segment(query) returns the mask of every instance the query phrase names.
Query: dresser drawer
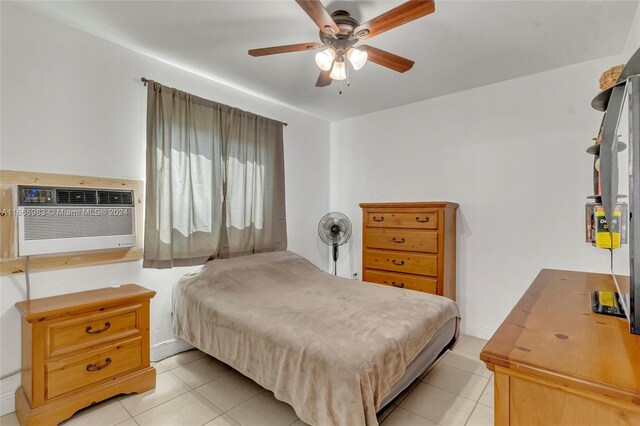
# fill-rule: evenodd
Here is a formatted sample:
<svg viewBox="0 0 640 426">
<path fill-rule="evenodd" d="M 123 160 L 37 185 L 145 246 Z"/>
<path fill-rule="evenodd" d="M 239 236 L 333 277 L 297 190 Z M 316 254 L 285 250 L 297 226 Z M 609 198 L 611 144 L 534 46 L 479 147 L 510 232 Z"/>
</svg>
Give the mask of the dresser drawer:
<svg viewBox="0 0 640 426">
<path fill-rule="evenodd" d="M 438 233 L 435 231 L 409 230 L 399 229 L 366 229 L 365 234 L 366 247 L 371 248 L 387 249 L 405 251 L 412 251 L 434 253 L 438 253 Z"/>
<path fill-rule="evenodd" d="M 438 229 L 438 215 L 437 211 L 425 211 L 421 212 L 366 212 L 366 226 L 371 227 L 395 227 L 404 228 L 427 229 Z"/>
<path fill-rule="evenodd" d="M 392 271 L 422 275 L 437 276 L 437 255 L 428 254 L 397 252 L 392 252 L 376 250 L 365 250 L 365 268 L 387 271 Z"/>
<path fill-rule="evenodd" d="M 437 294 L 437 279 L 428 277 L 406 274 L 401 274 L 370 270 L 367 269 L 363 278 L 366 281 L 380 284 L 389 285 L 394 287 L 420 291 L 433 294 Z"/>
<path fill-rule="evenodd" d="M 45 331 L 47 346 L 47 356 L 55 356 L 74 351 L 91 346 L 101 344 L 117 339 L 121 339 L 134 336 L 140 332 L 139 317 L 139 304 L 102 311 L 98 311 L 77 316 L 68 320 L 52 322 L 45 327 Z"/>
<path fill-rule="evenodd" d="M 110 378 L 114 376 L 141 368 L 142 362 L 141 338 L 137 338 L 110 345 L 94 351 L 48 363 L 46 365 L 45 387 L 46 391 L 46 399 L 51 399 L 61 395 Z"/>
</svg>

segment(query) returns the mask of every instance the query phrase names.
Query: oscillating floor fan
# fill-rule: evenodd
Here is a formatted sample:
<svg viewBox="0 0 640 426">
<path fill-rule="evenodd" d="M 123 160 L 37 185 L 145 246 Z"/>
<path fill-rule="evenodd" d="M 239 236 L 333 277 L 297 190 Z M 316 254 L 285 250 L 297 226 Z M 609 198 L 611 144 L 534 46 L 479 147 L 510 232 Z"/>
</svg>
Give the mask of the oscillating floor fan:
<svg viewBox="0 0 640 426">
<path fill-rule="evenodd" d="M 332 246 L 333 251 L 334 271 L 334 275 L 337 275 L 337 271 L 338 247 L 346 243 L 350 238 L 352 231 L 352 225 L 349 219 L 343 213 L 335 212 L 330 212 L 321 219 L 318 226 L 318 232 L 321 239 L 325 244 Z"/>
</svg>

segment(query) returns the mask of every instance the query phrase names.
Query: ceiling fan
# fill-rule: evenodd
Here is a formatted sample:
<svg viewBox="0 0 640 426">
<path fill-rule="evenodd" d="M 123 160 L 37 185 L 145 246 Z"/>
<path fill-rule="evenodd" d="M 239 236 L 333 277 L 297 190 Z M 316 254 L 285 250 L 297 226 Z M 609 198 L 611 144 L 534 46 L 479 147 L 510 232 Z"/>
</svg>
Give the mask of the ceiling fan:
<svg viewBox="0 0 640 426">
<path fill-rule="evenodd" d="M 337 10 L 330 15 L 319 0 L 295 0 L 298 4 L 310 17 L 320 29 L 320 43 L 314 42 L 254 49 L 248 51 L 249 55 L 256 57 L 291 52 L 324 49 L 316 54 L 316 62 L 321 70 L 315 87 L 326 87 L 334 80 L 343 80 L 347 78 L 347 62 L 348 60 L 356 71 L 363 67 L 367 60 L 401 73 L 408 71 L 415 65 L 413 61 L 386 51 L 367 45 L 353 46 L 360 41 L 369 39 L 384 32 L 435 12 L 435 5 L 433 0 L 410 0 L 366 22 L 361 24 L 346 11 L 342 10 Z"/>
</svg>

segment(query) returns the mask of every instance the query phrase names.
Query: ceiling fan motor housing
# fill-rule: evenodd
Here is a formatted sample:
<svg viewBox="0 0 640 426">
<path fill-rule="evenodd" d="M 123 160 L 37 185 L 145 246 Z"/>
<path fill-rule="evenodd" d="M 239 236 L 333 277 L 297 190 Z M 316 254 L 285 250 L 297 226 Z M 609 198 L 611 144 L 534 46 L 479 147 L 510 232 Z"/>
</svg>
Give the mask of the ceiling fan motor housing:
<svg viewBox="0 0 640 426">
<path fill-rule="evenodd" d="M 358 42 L 358 38 L 353 35 L 353 30 L 361 24 L 346 11 L 342 10 L 337 10 L 330 15 L 340 30 L 338 34 L 327 34 L 321 31 L 319 32 L 320 38 L 323 44 L 334 47 L 338 53 L 343 53 L 356 43 Z"/>
</svg>

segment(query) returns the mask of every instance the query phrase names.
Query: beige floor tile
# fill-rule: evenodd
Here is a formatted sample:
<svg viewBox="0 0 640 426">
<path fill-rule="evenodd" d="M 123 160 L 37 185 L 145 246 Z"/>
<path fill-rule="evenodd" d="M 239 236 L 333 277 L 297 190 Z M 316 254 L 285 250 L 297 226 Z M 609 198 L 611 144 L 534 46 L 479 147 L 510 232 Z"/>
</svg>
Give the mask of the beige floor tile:
<svg viewBox="0 0 640 426">
<path fill-rule="evenodd" d="M 153 363 L 152 365 L 155 369 L 156 370 L 156 374 L 160 374 L 168 370 L 169 369 L 159 362 L 155 362 L 157 363 Z"/>
<path fill-rule="evenodd" d="M 435 387 L 421 382 L 400 404 L 401 407 L 436 423 L 445 426 L 454 426 L 464 425 L 474 408 L 476 402 Z"/>
<path fill-rule="evenodd" d="M 235 371 L 233 371 L 197 388 L 196 390 L 214 404 L 225 412 L 253 397 L 265 391 L 264 389 L 250 379 Z"/>
<path fill-rule="evenodd" d="M 125 421 L 131 417 L 117 399 L 111 398 L 95 405 L 81 410 L 75 413 L 72 417 L 61 424 L 68 426 L 112 426 Z"/>
<path fill-rule="evenodd" d="M 196 349 L 194 349 L 189 351 L 183 352 L 170 357 L 163 360 L 158 363 L 163 367 L 170 370 L 177 367 L 197 360 L 206 356 L 206 354 Z"/>
<path fill-rule="evenodd" d="M 479 357 L 479 355 L 482 349 L 486 344 L 488 340 L 481 339 L 471 336 L 464 335 L 457 344 L 454 351 L 462 351 L 476 355 Z"/>
<path fill-rule="evenodd" d="M 472 413 L 465 426 L 494 426 L 494 410 L 481 404 L 477 404 Z"/>
<path fill-rule="evenodd" d="M 492 408 L 494 407 L 494 378 L 492 377 L 489 381 L 482 394 L 478 402 Z"/>
<path fill-rule="evenodd" d="M 129 419 L 115 426 L 138 426 L 138 425 L 133 418 L 129 418 Z"/>
<path fill-rule="evenodd" d="M 412 413 L 398 406 L 386 419 L 382 424 L 382 426 L 437 426 L 437 424 L 433 422 L 422 417 Z"/>
<path fill-rule="evenodd" d="M 194 389 L 210 381 L 218 378 L 232 371 L 230 367 L 223 363 L 209 356 L 198 360 L 178 367 L 170 371 Z"/>
<path fill-rule="evenodd" d="M 142 426 L 172 426 L 179 425 L 183 426 L 202 425 L 214 419 L 222 414 L 222 411 L 201 395 L 195 391 L 181 395 L 143 413 L 134 418 L 137 423 Z"/>
<path fill-rule="evenodd" d="M 156 375 L 156 388 L 140 394 L 133 394 L 119 397 L 120 402 L 132 416 L 136 416 L 173 398 L 191 391 L 191 388 L 185 383 L 174 375 L 169 371 Z"/>
<path fill-rule="evenodd" d="M 457 368 L 471 373 L 485 377 L 490 377 L 492 373 L 486 368 L 486 364 L 477 357 L 469 353 L 462 351 L 449 351 L 441 360 L 442 364 Z"/>
<path fill-rule="evenodd" d="M 442 364 L 438 364 L 422 381 L 463 397 L 476 401 L 479 399 L 489 380 L 489 377 L 481 377 L 465 371 Z"/>
<path fill-rule="evenodd" d="M 225 414 L 222 415 L 207 423 L 203 426 L 242 426 L 234 420 L 232 418 Z"/>
<path fill-rule="evenodd" d="M 297 416 L 293 409 L 287 404 L 276 399 L 271 392 L 267 391 L 258 395 L 234 408 L 226 413 L 243 426 L 288 426 L 296 420 Z"/>
<path fill-rule="evenodd" d="M 5 426 L 19 426 L 19 423 L 16 415 L 15 412 L 1 416 L 0 419 L 0 425 Z"/>
</svg>

